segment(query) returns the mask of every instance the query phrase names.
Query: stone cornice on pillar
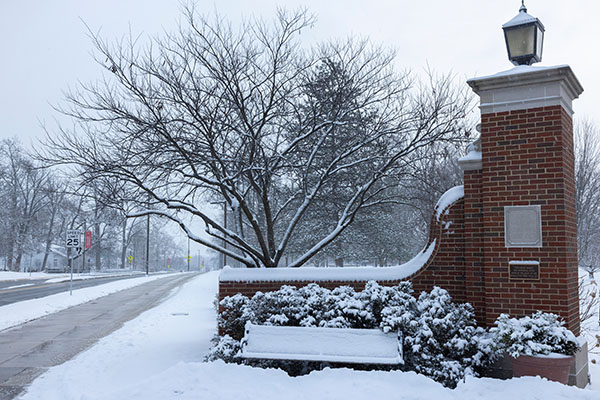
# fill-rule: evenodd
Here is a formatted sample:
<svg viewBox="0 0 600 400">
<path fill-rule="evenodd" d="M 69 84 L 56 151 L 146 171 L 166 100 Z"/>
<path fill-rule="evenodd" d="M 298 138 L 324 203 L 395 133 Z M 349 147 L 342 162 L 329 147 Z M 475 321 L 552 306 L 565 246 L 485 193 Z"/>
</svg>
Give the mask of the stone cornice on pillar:
<svg viewBox="0 0 600 400">
<path fill-rule="evenodd" d="M 482 114 L 494 113 L 560 105 L 571 115 L 573 114 L 572 105 L 572 100 L 576 99 L 583 92 L 583 88 L 568 64 L 551 67 L 518 66 L 510 70 L 493 75 L 474 78 L 467 81 L 474 92 L 480 96 L 480 108 Z"/>
</svg>

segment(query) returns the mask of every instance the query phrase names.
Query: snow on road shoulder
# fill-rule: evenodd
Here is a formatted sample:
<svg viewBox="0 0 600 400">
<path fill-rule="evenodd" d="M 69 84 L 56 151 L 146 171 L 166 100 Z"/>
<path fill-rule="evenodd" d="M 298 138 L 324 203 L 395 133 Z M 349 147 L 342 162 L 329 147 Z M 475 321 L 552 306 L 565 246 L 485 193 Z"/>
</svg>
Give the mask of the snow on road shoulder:
<svg viewBox="0 0 600 400">
<path fill-rule="evenodd" d="M 59 277 L 65 277 L 69 275 L 65 274 L 54 274 L 42 272 L 22 272 L 4 271 L 0 271 L 0 281 L 24 280 L 28 280 L 47 279 Z"/>
<path fill-rule="evenodd" d="M 3 306 L 0 307 L 0 331 L 71 307 L 80 304 L 126 289 L 157 279 L 159 279 L 169 275 L 155 275 L 153 276 L 127 279 L 104 284 L 92 287 L 73 290 L 73 294 L 71 297 L 68 291 L 36 299 L 28 300 Z"/>
<path fill-rule="evenodd" d="M 197 277 L 160 305 L 126 324 L 119 330 L 101 340 L 97 345 L 68 362 L 53 368 L 36 380 L 21 399 L 26 400 L 81 400 L 142 399 L 146 400 L 183 399 L 229 400 L 257 399 L 268 400 L 321 399 L 344 400 L 378 398 L 472 400 L 484 398 L 488 400 L 503 400 L 507 398 L 556 400 L 560 399 L 581 400 L 598 400 L 597 392 L 570 387 L 535 377 L 529 377 L 507 380 L 469 378 L 453 391 L 421 375 L 411 372 L 354 371 L 347 369 L 328 369 L 293 378 L 278 369 L 262 369 L 224 363 L 220 361 L 209 363 L 200 362 L 208 349 L 210 340 L 216 327 L 212 301 L 217 290 L 218 272 L 213 272 Z"/>
<path fill-rule="evenodd" d="M 88 280 L 93 279 L 114 277 L 131 276 L 137 275 L 141 276 L 146 274 L 142 271 L 128 271 L 123 273 L 113 273 L 85 274 L 73 274 L 73 280 Z M 65 276 L 57 277 L 52 279 L 48 279 L 45 283 L 56 283 L 68 281 L 70 280 L 70 276 L 68 274 Z"/>
</svg>

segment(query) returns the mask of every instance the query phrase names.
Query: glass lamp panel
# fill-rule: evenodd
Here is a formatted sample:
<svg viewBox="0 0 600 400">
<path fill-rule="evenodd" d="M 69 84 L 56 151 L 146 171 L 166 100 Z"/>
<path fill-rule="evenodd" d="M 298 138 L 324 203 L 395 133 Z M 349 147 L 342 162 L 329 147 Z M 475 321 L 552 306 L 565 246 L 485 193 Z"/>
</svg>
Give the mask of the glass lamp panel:
<svg viewBox="0 0 600 400">
<path fill-rule="evenodd" d="M 531 25 L 512 29 L 506 31 L 506 36 L 511 58 L 534 54 L 534 33 L 535 26 Z"/>
<path fill-rule="evenodd" d="M 541 61 L 543 46 L 543 37 L 544 33 L 538 26 L 537 29 L 537 40 L 536 47 L 537 45 L 536 54 Z"/>
</svg>

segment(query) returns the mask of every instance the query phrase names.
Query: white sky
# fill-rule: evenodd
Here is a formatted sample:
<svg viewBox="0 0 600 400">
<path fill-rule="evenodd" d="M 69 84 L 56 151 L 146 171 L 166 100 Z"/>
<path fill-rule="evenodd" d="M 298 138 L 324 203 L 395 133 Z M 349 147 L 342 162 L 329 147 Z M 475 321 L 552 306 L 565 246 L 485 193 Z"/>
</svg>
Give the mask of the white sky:
<svg viewBox="0 0 600 400">
<path fill-rule="evenodd" d="M 4 1 L 0 1 L 0 138 L 19 137 L 24 144 L 42 135 L 40 121 L 50 124 L 57 116 L 50 106 L 63 98 L 62 91 L 79 80 L 88 81 L 97 78 L 103 69 L 93 62 L 90 53 L 92 49 L 82 19 L 94 30 L 101 28 L 104 37 L 116 39 L 127 33 L 131 24 L 132 32 L 152 35 L 174 29 L 180 14 L 179 0 L 52 0 Z M 320 40 L 356 35 L 368 36 L 375 42 L 397 48 L 397 67 L 421 70 L 428 64 L 439 72 L 453 71 L 461 81 L 474 76 L 492 74 L 512 67 L 506 57 L 501 25 L 517 14 L 520 0 L 393 0 L 245 0 L 197 0 L 198 9 L 209 13 L 215 10 L 234 20 L 249 14 L 272 16 L 277 5 L 293 8 L 303 4 L 319 17 L 310 35 Z M 596 51 L 597 41 L 600 36 L 600 2 L 596 0 L 527 0 L 526 4 L 530 14 L 540 18 L 547 28 L 542 65 L 570 64 L 586 91 L 574 104 L 577 115 L 597 119 L 594 114 L 599 105 L 600 76 L 597 72 L 600 59 Z"/>
<path fill-rule="evenodd" d="M 92 47 L 82 20 L 95 31 L 101 28 L 102 36 L 107 39 L 117 39 L 128 33 L 130 25 L 134 34 L 154 35 L 175 29 L 180 15 L 180 0 L 0 0 L 0 139 L 17 136 L 25 146 L 43 136 L 42 123 L 52 126 L 54 118 L 61 118 L 50 108 L 63 98 L 62 91 L 82 80 L 86 82 L 98 78 L 105 70 L 94 62 L 91 56 Z M 309 35 L 316 39 L 343 38 L 349 35 L 368 36 L 373 42 L 396 48 L 398 68 L 422 71 L 427 65 L 439 72 L 452 72 L 462 81 L 475 76 L 487 75 L 513 68 L 507 58 L 501 25 L 516 15 L 520 6 L 519 0 L 260 0 L 197 0 L 197 8 L 207 13 L 215 11 L 233 20 L 238 20 L 243 15 L 259 15 L 269 18 L 273 16 L 277 5 L 293 8 L 304 5 L 319 18 Z M 597 42 L 600 37 L 600 0 L 527 0 L 526 5 L 530 14 L 540 18 L 546 27 L 543 62 L 535 65 L 570 64 L 586 91 L 574 104 L 577 118 L 586 117 L 600 122 L 594 112 L 600 107 L 600 58 L 597 53 Z"/>
</svg>

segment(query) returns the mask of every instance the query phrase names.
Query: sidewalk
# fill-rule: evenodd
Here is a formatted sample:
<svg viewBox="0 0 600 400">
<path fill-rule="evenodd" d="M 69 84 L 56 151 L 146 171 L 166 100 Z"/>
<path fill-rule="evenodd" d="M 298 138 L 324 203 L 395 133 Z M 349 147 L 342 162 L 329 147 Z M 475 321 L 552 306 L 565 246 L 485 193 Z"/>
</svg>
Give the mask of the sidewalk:
<svg viewBox="0 0 600 400">
<path fill-rule="evenodd" d="M 196 275 L 186 274 L 159 279 L 91 301 L 22 325 L 0 332 L 0 400 L 11 399 L 15 397 L 34 379 L 50 367 L 61 364 L 92 345 L 98 340 L 120 327 L 127 321 L 137 316 L 144 311 L 153 307 L 168 295 L 172 289 L 181 285 Z"/>
</svg>

